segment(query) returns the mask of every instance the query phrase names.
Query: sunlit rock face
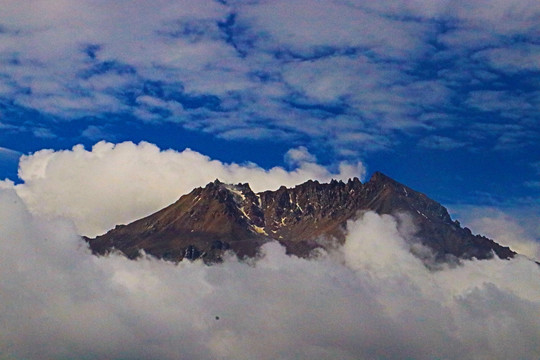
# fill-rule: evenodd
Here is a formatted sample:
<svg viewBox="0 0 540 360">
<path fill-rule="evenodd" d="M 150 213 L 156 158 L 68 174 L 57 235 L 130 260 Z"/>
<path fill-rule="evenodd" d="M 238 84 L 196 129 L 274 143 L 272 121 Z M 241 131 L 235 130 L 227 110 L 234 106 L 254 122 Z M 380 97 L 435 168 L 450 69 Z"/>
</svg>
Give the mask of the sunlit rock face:
<svg viewBox="0 0 540 360">
<path fill-rule="evenodd" d="M 344 241 L 347 230 L 347 222 L 358 218 L 368 211 L 396 216 L 402 228 L 406 228 L 412 243 L 411 249 L 416 255 L 438 261 L 452 261 L 471 258 L 486 259 L 495 255 L 504 259 L 514 257 L 514 252 L 482 236 L 472 234 L 470 230 L 453 221 L 443 206 L 425 195 L 407 187 L 377 171 L 366 184 L 355 178 L 345 182 L 335 180 L 325 184 L 310 180 L 293 188 L 282 187 L 277 190 L 254 193 L 248 184 L 229 185 L 216 180 L 202 188 L 197 188 L 171 205 L 147 217 L 126 225 L 121 225 L 101 236 L 87 240 L 95 254 L 102 255 L 114 250 L 119 251 L 131 258 L 137 258 L 142 252 L 159 258 L 173 261 L 202 258 L 209 263 L 219 261 L 225 251 L 232 251 L 241 258 L 256 256 L 261 244 L 275 240 L 284 246 L 289 254 L 304 257 L 310 256 L 317 247 L 327 250 Z"/>
</svg>

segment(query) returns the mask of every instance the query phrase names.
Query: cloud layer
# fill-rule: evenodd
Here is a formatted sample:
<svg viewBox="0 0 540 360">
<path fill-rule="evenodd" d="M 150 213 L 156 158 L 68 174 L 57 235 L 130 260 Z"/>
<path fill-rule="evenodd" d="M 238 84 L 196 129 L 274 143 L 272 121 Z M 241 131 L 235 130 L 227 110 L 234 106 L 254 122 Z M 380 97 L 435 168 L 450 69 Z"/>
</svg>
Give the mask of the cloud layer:
<svg viewBox="0 0 540 360">
<path fill-rule="evenodd" d="M 350 230 L 344 247 L 313 261 L 288 256 L 278 244 L 264 246 L 265 257 L 252 264 L 240 263 L 232 257 L 220 265 L 208 267 L 198 262 L 174 264 L 148 259 L 133 261 L 114 255 L 104 258 L 92 257 L 76 234 L 76 229 L 70 221 L 38 217 L 31 214 L 13 190 L 0 190 L 0 320 L 0 347 L 5 358 L 46 359 L 142 359 L 153 358 L 170 359 L 187 358 L 210 359 L 341 359 L 404 358 L 487 359 L 536 358 L 540 352 L 537 336 L 540 330 L 540 271 L 537 265 L 521 257 L 512 260 L 468 261 L 461 266 L 430 273 L 407 249 L 411 231 L 396 218 L 368 213 L 360 220 L 349 225 Z"/>
<path fill-rule="evenodd" d="M 50 120 L 94 119 L 91 132 L 80 135 L 104 137 L 110 121 L 104 114 L 127 116 L 149 123 L 172 122 L 228 139 L 276 138 L 296 141 L 309 138 L 311 142 L 327 144 L 336 154 L 349 155 L 363 151 L 384 148 L 402 132 L 426 139 L 425 145 L 444 149 L 471 146 L 505 149 L 533 144 L 540 130 L 534 125 L 540 98 L 536 86 L 540 71 L 540 51 L 535 39 L 539 29 L 540 5 L 534 0 L 497 1 L 488 5 L 482 0 L 450 2 L 445 0 L 427 1 L 321 1 L 309 0 L 283 1 L 182 1 L 162 0 L 151 2 L 135 1 L 125 4 L 86 0 L 4 1 L 0 2 L 0 101 L 13 111 L 37 111 L 45 116 L 29 120 L 22 126 L 1 118 L 0 126 L 28 132 L 37 137 L 52 137 L 56 135 Z"/>
</svg>

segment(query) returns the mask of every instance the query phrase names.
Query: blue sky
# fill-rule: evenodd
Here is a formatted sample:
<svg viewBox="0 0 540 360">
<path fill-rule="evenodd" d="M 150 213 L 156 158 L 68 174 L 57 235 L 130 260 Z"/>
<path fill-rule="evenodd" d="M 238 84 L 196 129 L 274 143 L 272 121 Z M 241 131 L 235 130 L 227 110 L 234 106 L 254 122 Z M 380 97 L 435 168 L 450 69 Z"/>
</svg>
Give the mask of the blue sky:
<svg viewBox="0 0 540 360">
<path fill-rule="evenodd" d="M 362 162 L 369 172 L 380 170 L 450 206 L 475 205 L 514 211 L 529 209 L 536 217 L 540 196 L 540 5 L 536 0 L 508 1 L 344 1 L 183 1 L 72 1 L 0 1 L 0 177 L 17 181 L 17 154 L 29 154 L 45 148 L 60 150 L 82 144 L 89 148 L 102 139 L 113 143 L 148 141 L 163 149 L 183 150 L 188 147 L 222 162 L 253 162 L 265 168 L 287 165 L 283 158 L 288 150 L 303 146 L 325 167 L 335 170 L 339 162 Z"/>
</svg>

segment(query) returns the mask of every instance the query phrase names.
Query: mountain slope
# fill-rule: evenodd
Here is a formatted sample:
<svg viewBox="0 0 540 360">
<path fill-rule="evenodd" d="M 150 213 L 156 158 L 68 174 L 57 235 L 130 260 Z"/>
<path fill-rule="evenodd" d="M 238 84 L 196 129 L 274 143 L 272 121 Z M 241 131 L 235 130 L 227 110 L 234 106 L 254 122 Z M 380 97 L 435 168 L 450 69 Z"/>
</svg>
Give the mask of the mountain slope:
<svg viewBox="0 0 540 360">
<path fill-rule="evenodd" d="M 253 256 L 259 246 L 267 240 L 257 232 L 252 230 L 250 222 L 242 211 L 242 207 L 238 206 L 243 196 L 250 200 L 256 195 L 247 187 L 226 185 L 216 181 L 203 188 L 197 188 L 187 195 L 183 196 L 176 202 L 156 213 L 127 225 L 120 225 L 106 234 L 95 239 L 88 239 L 94 253 L 103 254 L 113 249 L 119 250 L 131 258 L 137 257 L 140 250 L 159 258 L 174 260 L 179 260 L 185 257 L 192 259 L 200 257 L 203 253 L 208 257 L 217 257 L 222 251 L 230 249 L 242 256 Z M 247 211 L 251 213 L 258 210 L 248 207 Z"/>
<path fill-rule="evenodd" d="M 443 260 L 451 257 L 487 259 L 495 254 L 501 258 L 512 258 L 516 253 L 484 237 L 475 235 L 452 220 L 444 207 L 426 196 L 401 184 L 377 171 L 367 183 L 363 184 L 356 178 L 346 183 L 334 180 L 327 184 L 310 181 L 292 188 L 282 187 L 275 191 L 267 191 L 255 194 L 247 184 L 227 185 L 217 180 L 182 197 L 178 201 L 156 213 L 127 225 L 119 226 L 105 234 L 94 239 L 87 239 L 93 252 L 97 254 L 105 254 L 114 249 L 122 252 L 131 258 L 136 258 L 141 250 L 156 257 L 176 261 L 201 257 L 210 262 L 219 260 L 224 251 L 231 249 L 240 257 L 256 255 L 258 248 L 265 242 L 275 240 L 285 246 L 288 253 L 300 256 L 308 256 L 312 250 L 319 247 L 326 248 L 344 240 L 347 221 L 355 219 L 366 211 L 374 211 L 380 214 L 392 214 L 407 213 L 418 231 L 417 236 L 420 242 L 432 250 L 438 260 Z"/>
</svg>

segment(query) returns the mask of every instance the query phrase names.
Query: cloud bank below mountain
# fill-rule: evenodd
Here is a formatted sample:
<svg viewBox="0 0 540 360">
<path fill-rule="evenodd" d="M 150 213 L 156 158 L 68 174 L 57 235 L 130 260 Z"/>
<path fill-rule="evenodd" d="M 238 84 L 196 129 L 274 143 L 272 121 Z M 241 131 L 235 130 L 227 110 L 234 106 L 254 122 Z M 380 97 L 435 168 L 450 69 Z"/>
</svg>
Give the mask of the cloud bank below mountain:
<svg viewBox="0 0 540 360">
<path fill-rule="evenodd" d="M 0 305 L 0 347 L 7 358 L 46 359 L 134 359 L 153 358 L 170 359 L 187 358 L 210 359 L 314 359 L 412 358 L 483 359 L 535 358 L 540 352 L 537 336 L 540 331 L 540 268 L 521 256 L 511 260 L 467 261 L 461 266 L 430 272 L 408 250 L 407 240 L 412 229 L 399 226 L 396 218 L 368 213 L 357 222 L 349 224 L 350 232 L 342 248 L 312 261 L 286 256 L 283 248 L 273 243 L 264 246 L 264 258 L 249 264 L 230 258 L 221 264 L 208 267 L 199 262 L 174 264 L 150 259 L 131 261 L 116 255 L 99 258 L 92 256 L 79 238 L 72 221 L 33 216 L 13 189 L 0 190 L 0 291 L 2 298 Z"/>
</svg>

